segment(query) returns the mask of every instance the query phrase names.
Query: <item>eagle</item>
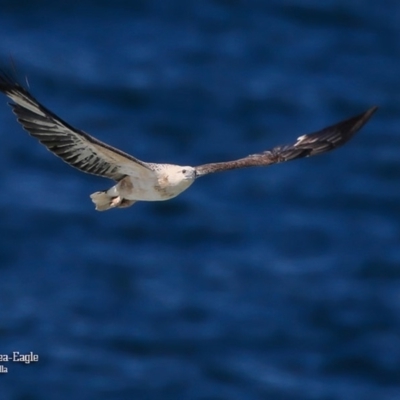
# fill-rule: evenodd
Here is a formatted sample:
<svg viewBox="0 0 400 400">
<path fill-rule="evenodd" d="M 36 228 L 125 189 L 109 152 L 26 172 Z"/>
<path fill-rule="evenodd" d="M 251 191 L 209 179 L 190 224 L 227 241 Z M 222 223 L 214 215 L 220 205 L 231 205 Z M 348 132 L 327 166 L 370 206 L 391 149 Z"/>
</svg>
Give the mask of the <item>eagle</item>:
<svg viewBox="0 0 400 400">
<path fill-rule="evenodd" d="M 74 128 L 36 100 L 30 93 L 28 89 L 23 86 L 10 74 L 0 71 L 0 90 L 12 101 L 11 105 L 13 112 L 24 129 L 54 154 L 70 165 L 84 172 L 113 180 L 115 184 L 109 189 L 96 192 L 90 195 L 97 211 L 103 211 L 115 208 L 126 208 L 138 201 L 162 201 L 172 199 L 190 187 L 196 179 L 209 174 L 241 168 L 267 166 L 292 160 L 322 154 L 345 144 L 363 127 L 377 109 L 376 105 L 360 114 L 332 125 L 316 132 L 300 136 L 293 144 L 282 145 L 232 161 L 209 163 L 193 167 L 168 164 L 145 162 L 101 141 L 81 130 Z"/>
</svg>

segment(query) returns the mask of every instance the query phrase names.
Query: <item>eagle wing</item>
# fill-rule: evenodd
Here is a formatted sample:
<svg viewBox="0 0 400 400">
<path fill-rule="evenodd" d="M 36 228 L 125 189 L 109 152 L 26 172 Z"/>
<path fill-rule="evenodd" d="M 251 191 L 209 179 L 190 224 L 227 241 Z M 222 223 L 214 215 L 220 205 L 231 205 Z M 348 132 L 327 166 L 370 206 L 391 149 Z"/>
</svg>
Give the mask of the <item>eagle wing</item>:
<svg viewBox="0 0 400 400">
<path fill-rule="evenodd" d="M 0 77 L 0 90 L 14 102 L 10 104 L 18 121 L 29 134 L 37 139 L 50 151 L 67 163 L 83 172 L 108 178 L 118 181 L 127 175 L 142 178 L 154 177 L 154 172 L 151 164 L 141 161 L 136 158 L 102 142 L 82 131 L 74 128 L 42 105 L 21 85 L 2 71 Z"/>
<path fill-rule="evenodd" d="M 206 164 L 195 167 L 197 176 L 234 169 L 256 166 L 266 166 L 305 157 L 308 157 L 327 152 L 341 146 L 351 139 L 355 134 L 371 117 L 378 107 L 370 107 L 366 112 L 333 125 L 313 133 L 300 136 L 295 143 L 287 145 L 279 146 L 261 153 L 253 154 L 237 160 L 224 162 Z"/>
</svg>

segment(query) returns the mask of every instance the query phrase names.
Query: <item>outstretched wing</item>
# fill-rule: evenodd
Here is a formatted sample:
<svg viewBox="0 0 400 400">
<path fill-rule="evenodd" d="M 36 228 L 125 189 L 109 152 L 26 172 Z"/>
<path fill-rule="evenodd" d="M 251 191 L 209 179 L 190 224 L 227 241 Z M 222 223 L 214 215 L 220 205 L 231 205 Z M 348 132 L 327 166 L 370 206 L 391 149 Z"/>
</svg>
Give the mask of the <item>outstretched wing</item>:
<svg viewBox="0 0 400 400">
<path fill-rule="evenodd" d="M 198 177 L 204 175 L 233 169 L 257 166 L 267 166 L 272 164 L 284 162 L 300 158 L 321 154 L 334 149 L 344 144 L 351 139 L 360 128 L 370 119 L 372 115 L 377 109 L 377 107 L 372 107 L 362 114 L 356 116 L 311 134 L 300 136 L 294 144 L 279 146 L 267 151 L 261 153 L 250 155 L 244 158 L 232 161 L 206 164 L 202 165 L 196 167 L 196 173 Z"/>
<path fill-rule="evenodd" d="M 19 122 L 30 135 L 36 138 L 53 153 L 72 166 L 84 172 L 109 178 L 117 181 L 128 175 L 143 178 L 154 176 L 151 165 L 137 159 L 96 139 L 82 131 L 75 129 L 42 105 L 23 87 L 9 76 L 0 72 L 0 90 L 14 102 L 10 104 Z"/>
</svg>

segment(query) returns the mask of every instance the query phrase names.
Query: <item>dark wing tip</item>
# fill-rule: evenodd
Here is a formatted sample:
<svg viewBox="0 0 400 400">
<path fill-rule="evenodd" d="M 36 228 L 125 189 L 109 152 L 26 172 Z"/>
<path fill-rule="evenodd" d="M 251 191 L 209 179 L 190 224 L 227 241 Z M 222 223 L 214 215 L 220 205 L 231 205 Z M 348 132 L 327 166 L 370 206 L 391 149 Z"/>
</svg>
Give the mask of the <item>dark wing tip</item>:
<svg viewBox="0 0 400 400">
<path fill-rule="evenodd" d="M 308 156 L 310 156 L 332 150 L 345 144 L 366 124 L 379 107 L 373 106 L 363 113 L 340 122 L 316 132 L 299 137 L 297 141 L 294 145 L 294 148 L 308 150 Z"/>
<path fill-rule="evenodd" d="M 368 114 L 369 116 L 373 114 L 374 112 L 378 110 L 379 106 L 373 106 L 367 110 L 364 114 Z"/>
<path fill-rule="evenodd" d="M 350 129 L 348 130 L 352 133 L 355 133 L 368 122 L 368 121 L 377 110 L 379 106 L 373 106 L 363 113 L 359 115 L 349 119 L 348 120 L 343 122 L 344 127 L 347 125 L 346 122 L 348 123 Z"/>
<path fill-rule="evenodd" d="M 18 82 L 16 78 L 14 77 L 12 73 L 8 72 L 4 69 L 0 67 L 0 91 L 1 91 L 6 94 L 16 89 L 24 89 Z"/>
</svg>

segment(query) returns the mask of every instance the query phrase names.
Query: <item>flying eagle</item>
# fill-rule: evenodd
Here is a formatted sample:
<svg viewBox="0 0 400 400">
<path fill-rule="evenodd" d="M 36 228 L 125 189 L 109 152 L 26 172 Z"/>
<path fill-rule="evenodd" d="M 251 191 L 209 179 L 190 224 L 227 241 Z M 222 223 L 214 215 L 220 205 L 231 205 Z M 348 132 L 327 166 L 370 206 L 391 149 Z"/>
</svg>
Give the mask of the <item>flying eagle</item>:
<svg viewBox="0 0 400 400">
<path fill-rule="evenodd" d="M 72 166 L 84 172 L 114 180 L 117 183 L 108 190 L 95 192 L 90 196 L 98 211 L 104 211 L 113 208 L 122 208 L 129 207 L 137 201 L 161 201 L 173 198 L 185 190 L 198 178 L 207 174 L 241 168 L 257 166 L 267 166 L 300 158 L 312 156 L 332 150 L 346 143 L 370 118 L 378 107 L 372 107 L 363 113 L 311 134 L 300 136 L 294 143 L 275 147 L 269 150 L 232 161 L 205 164 L 196 167 L 144 162 L 122 151 L 104 143 L 84 132 L 74 128 L 38 102 L 25 88 L 9 75 L 0 72 L 0 90 L 12 100 L 11 106 L 18 121 L 29 134 L 37 139 L 50 151 Z"/>
</svg>

